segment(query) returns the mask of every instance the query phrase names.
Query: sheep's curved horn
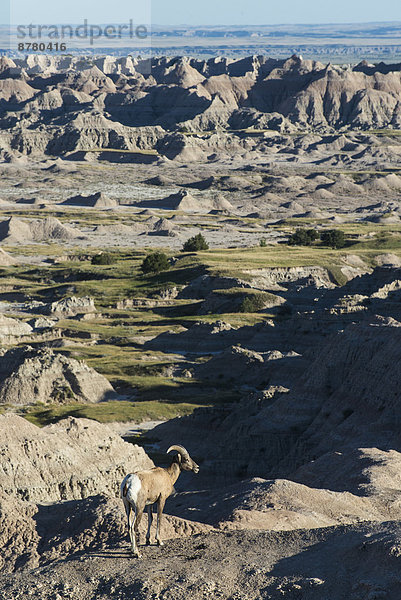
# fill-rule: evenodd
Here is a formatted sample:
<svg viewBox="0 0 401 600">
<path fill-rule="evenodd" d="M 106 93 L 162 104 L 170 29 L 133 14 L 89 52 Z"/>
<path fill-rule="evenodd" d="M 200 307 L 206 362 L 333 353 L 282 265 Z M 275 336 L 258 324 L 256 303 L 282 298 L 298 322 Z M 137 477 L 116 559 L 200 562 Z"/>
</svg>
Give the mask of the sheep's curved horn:
<svg viewBox="0 0 401 600">
<path fill-rule="evenodd" d="M 167 453 L 174 450 L 178 452 L 182 457 L 185 460 L 189 460 L 190 458 L 190 456 L 188 452 L 183 446 L 177 445 L 172 445 L 167 451 Z"/>
</svg>

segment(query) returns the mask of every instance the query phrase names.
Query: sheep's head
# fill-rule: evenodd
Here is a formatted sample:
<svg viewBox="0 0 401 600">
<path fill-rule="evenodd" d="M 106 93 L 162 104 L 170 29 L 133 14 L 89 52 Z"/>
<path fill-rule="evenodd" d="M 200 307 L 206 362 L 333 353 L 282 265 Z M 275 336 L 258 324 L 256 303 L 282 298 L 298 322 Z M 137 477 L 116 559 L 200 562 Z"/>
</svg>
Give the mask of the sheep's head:
<svg viewBox="0 0 401 600">
<path fill-rule="evenodd" d="M 174 450 L 178 453 L 173 459 L 179 464 L 181 470 L 189 471 L 193 471 L 195 473 L 199 473 L 199 467 L 191 458 L 187 450 L 183 446 L 177 445 L 173 445 L 168 449 L 167 453 Z"/>
</svg>

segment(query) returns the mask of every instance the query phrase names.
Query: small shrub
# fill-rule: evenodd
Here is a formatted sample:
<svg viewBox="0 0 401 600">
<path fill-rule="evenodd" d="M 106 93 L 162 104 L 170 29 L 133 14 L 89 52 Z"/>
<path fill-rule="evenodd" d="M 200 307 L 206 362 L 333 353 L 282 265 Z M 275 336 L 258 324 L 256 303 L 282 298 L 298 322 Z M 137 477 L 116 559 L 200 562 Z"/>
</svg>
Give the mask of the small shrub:
<svg viewBox="0 0 401 600">
<path fill-rule="evenodd" d="M 148 255 L 143 261 L 140 268 L 144 274 L 153 273 L 159 273 L 168 270 L 170 266 L 167 255 L 162 252 L 155 252 Z"/>
<path fill-rule="evenodd" d="M 343 231 L 332 229 L 334 230 L 329 230 L 322 232 L 321 236 L 321 240 L 323 244 L 332 248 L 341 248 L 345 246 L 345 236 Z"/>
<path fill-rule="evenodd" d="M 265 238 L 261 238 L 259 244 L 260 247 L 266 247 L 267 245 L 266 239 Z"/>
<path fill-rule="evenodd" d="M 246 313 L 254 313 L 264 309 L 265 307 L 265 299 L 264 294 L 254 294 L 246 296 L 242 302 L 240 306 L 239 312 Z"/>
<path fill-rule="evenodd" d="M 102 253 L 96 255 L 92 257 L 91 264 L 96 265 L 109 265 L 114 263 L 115 262 L 113 256 L 109 253 Z"/>
<path fill-rule="evenodd" d="M 319 238 L 319 235 L 317 231 L 313 229 L 298 229 L 289 237 L 288 244 L 291 245 L 299 245 L 310 246 L 315 240 Z"/>
<path fill-rule="evenodd" d="M 185 242 L 182 251 L 185 252 L 195 252 L 203 250 L 208 250 L 209 247 L 203 235 L 199 233 Z"/>
</svg>

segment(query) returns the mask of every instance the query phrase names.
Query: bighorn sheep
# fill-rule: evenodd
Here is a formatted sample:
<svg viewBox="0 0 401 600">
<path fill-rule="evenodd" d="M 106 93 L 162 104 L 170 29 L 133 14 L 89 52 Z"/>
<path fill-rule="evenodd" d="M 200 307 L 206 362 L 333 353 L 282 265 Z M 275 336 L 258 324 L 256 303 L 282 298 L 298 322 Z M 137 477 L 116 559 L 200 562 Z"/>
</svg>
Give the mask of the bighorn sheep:
<svg viewBox="0 0 401 600">
<path fill-rule="evenodd" d="M 157 502 L 157 518 L 156 541 L 159 546 L 163 545 L 160 535 L 162 513 L 166 500 L 173 491 L 174 485 L 182 470 L 198 473 L 200 468 L 191 458 L 187 450 L 179 445 L 172 445 L 167 452 L 177 451 L 170 466 L 166 468 L 156 467 L 150 470 L 140 471 L 126 476 L 121 485 L 121 496 L 123 500 L 128 522 L 128 527 L 132 550 L 135 557 L 141 558 L 138 548 L 139 534 L 138 528 L 146 505 L 148 513 L 148 527 L 146 537 L 146 544 L 150 545 L 150 531 L 153 518 L 152 505 Z M 132 510 L 135 514 L 135 518 L 131 519 Z"/>
</svg>

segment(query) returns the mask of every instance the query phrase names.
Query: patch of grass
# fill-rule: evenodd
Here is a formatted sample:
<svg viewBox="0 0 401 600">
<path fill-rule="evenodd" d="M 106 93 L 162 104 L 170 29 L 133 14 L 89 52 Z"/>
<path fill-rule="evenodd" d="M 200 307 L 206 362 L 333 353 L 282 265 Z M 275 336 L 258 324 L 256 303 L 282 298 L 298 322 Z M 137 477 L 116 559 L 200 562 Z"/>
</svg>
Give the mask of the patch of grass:
<svg viewBox="0 0 401 600">
<path fill-rule="evenodd" d="M 241 304 L 239 308 L 239 312 L 246 313 L 255 313 L 260 311 L 264 309 L 266 305 L 266 300 L 263 293 L 254 293 L 253 295 L 249 295 L 245 297 Z"/>
<path fill-rule="evenodd" d="M 13 255 L 38 256 L 43 256 L 56 257 L 62 255 L 66 253 L 65 248 L 55 243 L 53 244 L 31 244 L 24 246 L 3 245 L 2 248 L 7 252 Z M 6 216 L 16 216 L 16 211 L 12 211 L 7 215 L 4 211 L 0 214 Z M 21 211 L 21 216 L 26 216 L 26 211 Z M 43 217 L 43 213 L 41 216 Z"/>
<path fill-rule="evenodd" d="M 213 290 L 215 295 L 225 298 L 229 302 L 224 302 L 224 306 L 219 310 L 223 313 L 227 312 L 233 312 L 237 311 L 243 313 L 256 313 L 268 306 L 274 304 L 277 298 L 274 294 L 262 291 L 258 291 L 252 288 L 240 288 L 234 287 L 229 289 Z M 230 303 L 229 300 L 233 300 Z"/>
<path fill-rule="evenodd" d="M 58 324 L 60 328 L 69 330 L 71 332 L 85 332 L 97 336 L 102 340 L 106 341 L 111 338 L 128 338 L 134 335 L 135 331 L 131 325 L 118 325 L 112 322 L 102 321 L 100 318 L 89 321 L 78 321 L 74 319 L 66 320 L 60 320 Z M 75 336 L 66 336 L 70 338 Z"/>
<path fill-rule="evenodd" d="M 334 266 L 333 264 L 328 270 L 332 280 L 333 280 L 336 285 L 341 286 L 345 285 L 346 284 L 348 280 L 346 276 L 344 274 L 339 266 Z"/>
<path fill-rule="evenodd" d="M 264 300 L 269 301 L 267 300 L 273 301 L 278 297 L 273 294 L 269 292 L 260 291 L 259 292 L 252 288 L 245 288 L 233 287 L 233 288 L 214 290 L 214 293 L 225 296 L 245 297 L 250 296 L 254 296 L 256 292 L 256 294 L 263 296 Z"/>
<path fill-rule="evenodd" d="M 220 313 L 211 313 L 204 315 L 197 315 L 180 320 L 188 327 L 195 322 L 201 322 L 212 323 L 219 320 L 223 320 L 234 327 L 252 326 L 265 320 L 265 319 L 273 317 L 265 313 L 261 314 L 257 313 L 252 314 L 250 313 L 240 313 L 236 312 L 234 313 L 224 313 L 223 315 Z"/>
<path fill-rule="evenodd" d="M 381 136 L 400 136 L 401 134 L 401 130 L 389 129 L 372 129 L 364 131 L 364 134 L 371 134 Z"/>
<path fill-rule="evenodd" d="M 59 285 L 63 296 L 63 287 L 67 284 L 73 285 L 76 290 L 74 295 L 83 296 L 88 295 L 94 298 L 96 305 L 102 307 L 110 307 L 118 301 L 125 298 L 142 297 L 155 294 L 168 287 L 186 284 L 205 270 L 191 260 L 187 261 L 173 270 L 165 273 L 144 276 L 140 271 L 141 262 L 146 254 L 145 252 L 134 252 L 129 256 L 112 253 L 115 262 L 111 265 L 94 265 L 89 261 L 78 261 L 71 263 L 33 269 L 19 269 L 19 271 L 9 269 L 9 273 L 20 277 L 25 282 L 20 287 L 26 289 L 28 280 L 39 300 L 58 293 Z"/>
<path fill-rule="evenodd" d="M 140 366 L 154 367 L 160 371 L 161 366 L 165 366 L 173 362 L 174 358 L 167 354 L 142 351 L 128 345 L 121 346 L 113 344 L 98 344 L 95 346 L 73 346 L 70 348 L 66 347 L 59 350 L 59 353 L 69 356 L 77 360 L 84 360 L 88 365 L 107 377 L 110 380 L 131 376 L 137 374 L 136 368 Z"/>
<path fill-rule="evenodd" d="M 125 398 L 139 398 L 140 402 L 131 401 L 85 405 L 74 403 L 72 398 L 62 398 L 69 404 L 33 407 L 26 412 L 29 419 L 40 424 L 71 414 L 102 420 L 139 421 L 148 418 L 162 419 L 189 413 L 197 406 L 212 405 L 235 400 L 236 390 L 217 386 L 212 389 L 204 382 L 195 379 L 168 376 L 170 366 L 187 362 L 182 356 L 160 352 L 144 351 L 142 341 L 166 331 L 177 332 L 197 321 L 212 322 L 222 319 L 235 327 L 253 326 L 270 318 L 285 319 L 285 305 L 279 315 L 254 312 L 260 309 L 258 304 L 248 303 L 243 307 L 245 312 L 197 315 L 199 301 L 174 299 L 172 306 L 140 306 L 117 310 L 114 303 L 125 298 L 148 298 L 154 300 L 163 288 L 184 286 L 203 274 L 217 275 L 251 281 L 271 268 L 301 266 L 320 266 L 326 268 L 337 285 L 342 285 L 347 281 L 341 270 L 345 255 L 350 252 L 359 256 L 369 265 L 374 265 L 374 256 L 383 251 L 401 255 L 401 225 L 389 226 L 363 222 L 342 225 L 350 244 L 347 249 L 338 250 L 324 247 L 290 247 L 284 244 L 277 244 L 261 247 L 230 249 L 213 249 L 179 257 L 166 273 L 143 275 L 139 267 L 147 253 L 146 249 L 124 250 L 112 249 L 114 265 L 94 265 L 90 262 L 92 251 L 87 254 L 71 251 L 64 263 L 38 267 L 22 265 L 1 268 L 3 291 L 14 293 L 20 291 L 34 299 L 49 301 L 67 295 L 92 296 L 99 311 L 92 320 L 63 319 L 57 324 L 67 332 L 65 340 L 71 339 L 71 345 L 54 350 L 84 361 L 104 375 Z M 261 293 L 264 300 L 275 299 L 275 295 L 253 289 L 238 287 L 214 290 L 218 294 L 228 296 L 226 300 L 252 298 Z M 79 332 L 96 335 L 99 339 L 96 345 L 87 345 L 76 338 Z M 289 233 L 294 230 L 285 225 L 282 229 Z M 67 260 L 71 256 L 76 252 L 76 260 Z"/>
<path fill-rule="evenodd" d="M 177 401 L 188 402 L 187 398 L 191 398 L 190 404 L 197 403 L 214 402 L 213 397 L 214 391 L 209 392 L 204 390 L 202 386 L 197 380 L 177 377 L 171 377 L 168 373 L 168 367 L 179 362 L 180 357 L 159 352 L 155 353 L 142 351 L 131 346 L 121 345 L 113 345 L 114 339 L 110 344 L 64 348 L 58 352 L 79 360 L 84 360 L 87 364 L 106 377 L 119 393 L 130 396 L 140 397 L 141 401 L 147 400 L 162 399 L 171 402 Z"/>
<path fill-rule="evenodd" d="M 204 264 L 208 267 L 211 274 L 232 277 L 239 277 L 244 280 L 244 275 L 248 271 L 258 270 L 266 268 L 321 265 L 322 266 L 338 263 L 340 256 L 339 251 L 326 248 L 298 247 L 291 247 L 284 245 L 277 245 L 264 248 L 255 247 L 230 250 L 218 249 L 198 254 Z"/>
<path fill-rule="evenodd" d="M 356 250 L 363 250 L 390 251 L 388 250 L 395 251 L 401 249 L 401 237 L 400 233 L 389 232 L 385 231 L 379 231 L 374 237 L 367 239 L 359 239 L 355 241 L 352 245 L 352 253 Z"/>
<path fill-rule="evenodd" d="M 73 403 L 69 404 L 45 406 L 39 405 L 31 407 L 22 414 L 27 420 L 36 425 L 41 426 L 56 422 L 69 416 L 92 419 L 101 423 L 118 422 L 135 422 L 139 423 L 146 420 L 166 420 L 180 416 L 190 415 L 198 406 L 195 404 L 191 404 L 183 402 L 151 401 L 136 402 L 122 401 L 111 401 L 109 402 L 94 404 L 85 404 Z"/>
<path fill-rule="evenodd" d="M 344 265 L 343 258 L 349 251 L 369 261 L 377 254 L 383 251 L 401 254 L 401 227 L 392 228 L 371 223 L 369 225 L 361 224 L 353 224 L 349 226 L 342 226 L 349 242 L 347 248 L 335 249 L 320 246 L 312 247 L 295 246 L 293 247 L 282 244 L 278 244 L 264 248 L 259 247 L 235 249 L 216 249 L 198 253 L 199 258 L 211 275 L 238 278 L 245 281 L 251 281 L 258 272 L 262 273 L 263 269 L 297 267 L 320 266 L 329 270 Z M 377 235 L 373 237 L 366 237 L 373 233 Z"/>
</svg>

